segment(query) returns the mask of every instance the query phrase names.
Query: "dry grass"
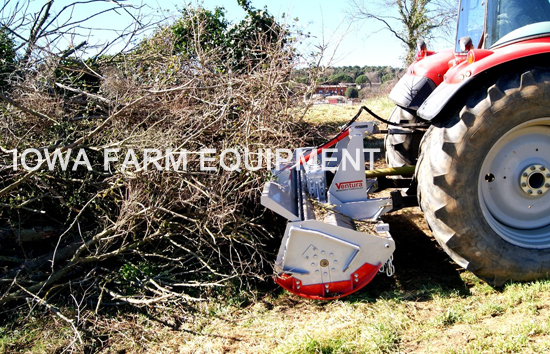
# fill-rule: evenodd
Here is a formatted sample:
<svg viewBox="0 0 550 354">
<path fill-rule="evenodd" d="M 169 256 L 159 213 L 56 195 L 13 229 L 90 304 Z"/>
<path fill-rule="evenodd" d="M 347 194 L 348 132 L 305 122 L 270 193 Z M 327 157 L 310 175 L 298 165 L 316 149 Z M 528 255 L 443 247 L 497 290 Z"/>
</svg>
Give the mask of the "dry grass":
<svg viewBox="0 0 550 354">
<path fill-rule="evenodd" d="M 491 289 L 478 281 L 469 273 L 465 272 L 461 276 L 465 283 L 474 282 L 469 295 L 462 295 L 457 291 L 441 291 L 438 287 L 428 290 L 432 300 L 420 301 L 407 294 L 406 299 L 399 291 L 387 292 L 372 300 L 364 298 L 365 294 L 339 301 L 319 303 L 297 298 L 286 293 L 268 296 L 245 308 L 223 306 L 211 309 L 204 319 L 189 323 L 174 331 L 162 327 L 155 338 L 147 343 L 144 349 L 156 351 L 166 349 L 184 352 L 218 352 L 222 351 L 256 353 L 303 353 L 414 352 L 422 353 L 459 352 L 510 352 L 529 351 L 544 352 L 550 349 L 549 303 L 550 297 L 550 282 L 539 282 L 526 285 L 516 284 L 508 285 L 502 292 Z"/>
<path fill-rule="evenodd" d="M 387 119 L 395 105 L 385 96 L 379 96 L 364 101 L 357 105 L 338 104 L 338 105 L 327 104 L 315 105 L 309 109 L 304 117 L 304 121 L 308 126 L 309 133 L 314 138 L 310 145 L 318 145 L 325 142 L 328 138 L 337 134 L 341 127 L 348 122 L 356 115 L 362 105 L 366 106 L 382 118 Z M 385 167 L 385 158 L 383 150 L 383 143 L 384 133 L 380 134 L 368 135 L 365 138 L 365 148 L 369 148 L 380 149 L 380 153 L 374 153 L 375 168 L 380 168 Z M 373 121 L 378 122 L 374 117 L 363 111 L 358 121 Z M 379 122 L 378 126 L 381 131 L 387 129 L 386 124 Z"/>
<path fill-rule="evenodd" d="M 349 105 L 339 104 L 337 105 L 325 104 L 313 106 L 307 113 L 304 119 L 307 122 L 311 124 L 324 126 L 329 125 L 340 125 L 345 123 L 351 119 L 357 112 L 360 106 L 361 105 Z M 383 96 L 372 99 L 362 102 L 374 112 L 384 118 L 388 118 L 394 105 L 387 97 Z M 359 120 L 369 121 L 374 119 L 364 112 Z"/>
</svg>

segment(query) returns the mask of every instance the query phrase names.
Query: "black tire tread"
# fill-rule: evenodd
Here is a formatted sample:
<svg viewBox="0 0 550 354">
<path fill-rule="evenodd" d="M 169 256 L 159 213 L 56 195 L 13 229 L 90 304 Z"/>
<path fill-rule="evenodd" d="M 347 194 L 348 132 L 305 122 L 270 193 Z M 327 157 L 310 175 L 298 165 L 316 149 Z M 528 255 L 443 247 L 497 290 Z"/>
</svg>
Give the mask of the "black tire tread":
<svg viewBox="0 0 550 354">
<path fill-rule="evenodd" d="M 485 95 L 472 95 L 465 105 L 445 124 L 431 127 L 425 135 L 420 147 L 421 152 L 416 171 L 416 177 L 418 181 L 418 199 L 428 224 L 438 242 L 456 263 L 471 271 L 492 285 L 501 286 L 508 280 L 525 281 L 549 277 L 550 269 L 550 249 L 526 249 L 507 242 L 495 233 L 485 221 L 479 210 L 471 210 L 475 204 L 473 199 L 477 197 L 477 181 L 472 194 L 472 180 L 476 181 L 478 175 L 471 165 L 476 165 L 472 158 L 477 152 L 471 152 L 481 147 L 497 129 L 486 123 L 487 117 L 502 110 L 511 110 L 518 105 L 519 109 L 546 110 L 550 113 L 550 70 L 545 69 L 537 72 L 531 70 L 521 74 L 507 75 L 484 89 Z M 542 108 L 522 108 L 522 104 L 527 107 L 525 97 L 532 102 L 538 102 Z"/>
<path fill-rule="evenodd" d="M 389 167 L 401 167 L 409 165 L 415 165 L 418 154 L 418 151 L 422 135 L 417 133 L 413 134 L 392 134 L 388 133 L 385 138 L 384 142 L 386 155 L 386 162 Z M 399 123 L 404 124 L 421 122 L 420 118 L 416 116 L 416 112 L 412 110 L 408 110 L 398 106 L 395 106 L 388 120 L 393 123 Z M 388 125 L 388 130 L 391 131 L 392 127 Z M 413 130 L 400 128 L 402 130 L 409 131 Z"/>
</svg>

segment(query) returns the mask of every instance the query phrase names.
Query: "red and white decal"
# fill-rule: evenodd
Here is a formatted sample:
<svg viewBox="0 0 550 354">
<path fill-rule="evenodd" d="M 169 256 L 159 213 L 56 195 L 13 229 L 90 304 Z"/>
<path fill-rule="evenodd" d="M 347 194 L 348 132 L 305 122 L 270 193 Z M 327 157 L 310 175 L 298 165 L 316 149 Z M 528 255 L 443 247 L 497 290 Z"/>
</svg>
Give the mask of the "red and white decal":
<svg viewBox="0 0 550 354">
<path fill-rule="evenodd" d="M 335 183 L 337 191 L 353 190 L 358 189 L 362 189 L 363 187 L 363 181 L 361 180 L 356 180 L 358 181 L 354 181 Z"/>
</svg>

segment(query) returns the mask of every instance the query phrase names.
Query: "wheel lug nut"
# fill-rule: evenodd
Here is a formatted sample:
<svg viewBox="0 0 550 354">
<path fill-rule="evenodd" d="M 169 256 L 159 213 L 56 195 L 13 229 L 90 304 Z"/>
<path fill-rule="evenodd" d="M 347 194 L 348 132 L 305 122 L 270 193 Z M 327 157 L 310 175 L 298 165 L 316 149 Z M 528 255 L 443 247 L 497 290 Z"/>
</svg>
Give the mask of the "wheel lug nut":
<svg viewBox="0 0 550 354">
<path fill-rule="evenodd" d="M 542 166 L 540 169 L 541 171 L 545 171 L 546 169 L 546 167 Z"/>
<path fill-rule="evenodd" d="M 528 194 L 533 194 L 533 191 L 532 190 L 528 190 Z"/>
<path fill-rule="evenodd" d="M 530 169 L 533 171 L 536 169 L 535 166 L 531 166 Z"/>
<path fill-rule="evenodd" d="M 545 186 L 546 188 L 550 188 L 550 183 L 546 183 Z"/>
<path fill-rule="evenodd" d="M 521 183 L 522 187 L 526 187 L 527 186 L 526 182 L 522 182 L 522 185 Z"/>
<path fill-rule="evenodd" d="M 523 177 L 527 177 L 528 175 L 525 171 L 523 174 Z"/>
<path fill-rule="evenodd" d="M 539 195 L 541 195 L 543 192 L 540 190 L 538 190 L 537 193 Z"/>
</svg>

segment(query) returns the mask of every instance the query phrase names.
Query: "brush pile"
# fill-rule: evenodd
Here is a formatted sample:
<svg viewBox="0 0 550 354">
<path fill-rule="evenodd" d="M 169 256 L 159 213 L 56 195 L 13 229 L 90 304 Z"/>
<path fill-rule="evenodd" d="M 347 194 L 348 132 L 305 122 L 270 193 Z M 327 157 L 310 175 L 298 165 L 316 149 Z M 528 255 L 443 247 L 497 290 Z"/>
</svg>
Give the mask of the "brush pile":
<svg viewBox="0 0 550 354">
<path fill-rule="evenodd" d="M 267 149 L 290 148 L 300 144 L 292 114 L 301 95 L 298 87 L 291 82 L 291 72 L 296 63 L 288 33 L 259 11 L 250 9 L 248 21 L 222 31 L 217 38 L 211 28 L 214 17 L 203 10 L 189 10 L 182 23 L 161 29 L 131 52 L 99 57 L 89 60 L 43 53 L 36 65 L 20 64 L 4 82 L 0 104 L 0 306 L 24 299 L 33 299 L 46 305 L 58 297 L 74 299 L 77 303 L 93 305 L 124 303 L 145 306 L 173 301 L 196 301 L 230 284 L 239 286 L 268 275 L 275 247 L 268 247 L 273 237 L 259 202 L 262 184 L 269 178 Z M 248 34 L 232 47 L 227 45 L 232 30 Z M 264 29 L 250 32 L 245 26 L 257 26 L 259 19 L 263 16 Z"/>
</svg>

